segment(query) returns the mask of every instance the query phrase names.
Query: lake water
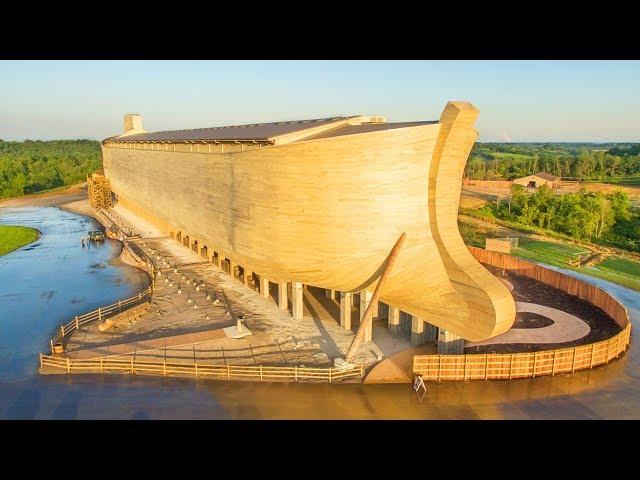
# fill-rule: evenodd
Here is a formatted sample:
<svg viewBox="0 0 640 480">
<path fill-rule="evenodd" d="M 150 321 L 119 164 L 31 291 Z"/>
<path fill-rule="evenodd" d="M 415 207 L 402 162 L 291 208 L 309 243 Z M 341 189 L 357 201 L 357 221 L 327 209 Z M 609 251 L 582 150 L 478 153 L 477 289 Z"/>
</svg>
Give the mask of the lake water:
<svg viewBox="0 0 640 480">
<path fill-rule="evenodd" d="M 0 418 L 23 419 L 104 419 L 305 418 L 334 419 L 405 418 L 470 419 L 493 418 L 640 418 L 640 350 L 634 342 L 624 358 L 604 367 L 576 374 L 511 381 L 428 383 L 428 395 L 420 401 L 408 385 L 345 385 L 229 382 L 116 375 L 38 375 L 38 352 L 47 352 L 49 339 L 59 325 L 76 315 L 136 294 L 148 286 L 148 276 L 138 269 L 112 261 L 120 252 L 120 243 L 108 240 L 101 246 L 80 247 L 80 237 L 99 226 L 93 219 L 51 207 L 0 209 L 0 223 L 35 227 L 43 233 L 39 240 L 0 259 Z M 640 305 L 638 292 L 624 290 L 620 299 L 636 307 Z M 640 321 L 640 311 L 630 309 L 636 330 Z"/>
</svg>

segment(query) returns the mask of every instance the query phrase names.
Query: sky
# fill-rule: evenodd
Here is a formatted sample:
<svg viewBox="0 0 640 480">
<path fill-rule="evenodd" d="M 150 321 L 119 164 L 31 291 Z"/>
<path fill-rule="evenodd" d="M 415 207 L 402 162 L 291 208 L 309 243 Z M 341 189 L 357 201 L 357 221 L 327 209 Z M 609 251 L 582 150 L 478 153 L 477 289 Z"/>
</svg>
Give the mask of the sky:
<svg viewBox="0 0 640 480">
<path fill-rule="evenodd" d="M 142 114 L 144 128 L 150 131 L 196 128 L 357 114 L 382 115 L 389 121 L 437 120 L 448 100 L 468 100 L 481 111 L 478 121 L 479 141 L 539 141 L 640 142 L 640 61 L 138 61 L 0 61 L 0 140 L 102 138 L 122 133 L 124 113 Z"/>
</svg>

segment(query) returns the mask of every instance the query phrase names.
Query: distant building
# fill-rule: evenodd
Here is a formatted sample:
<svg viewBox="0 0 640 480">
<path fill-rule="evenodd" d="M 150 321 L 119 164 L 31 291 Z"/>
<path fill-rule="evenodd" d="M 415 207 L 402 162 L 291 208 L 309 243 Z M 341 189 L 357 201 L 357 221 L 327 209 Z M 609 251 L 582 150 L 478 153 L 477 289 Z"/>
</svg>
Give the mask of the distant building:
<svg viewBox="0 0 640 480">
<path fill-rule="evenodd" d="M 550 188 L 557 188 L 560 184 L 561 178 L 544 172 L 541 172 L 534 174 L 513 180 L 513 183 L 524 186 L 526 188 L 538 188 L 544 185 L 548 186 Z"/>
</svg>

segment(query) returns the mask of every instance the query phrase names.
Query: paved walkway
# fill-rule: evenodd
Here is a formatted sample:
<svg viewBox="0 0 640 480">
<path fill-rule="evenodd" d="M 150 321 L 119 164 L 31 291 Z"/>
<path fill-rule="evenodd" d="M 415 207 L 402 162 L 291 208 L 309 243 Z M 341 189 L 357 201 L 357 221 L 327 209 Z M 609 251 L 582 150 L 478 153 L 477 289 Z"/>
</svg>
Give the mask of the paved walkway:
<svg viewBox="0 0 640 480">
<path fill-rule="evenodd" d="M 522 343 L 539 344 L 552 344 L 575 341 L 587 336 L 591 330 L 588 324 L 579 318 L 570 314 L 551 307 L 531 303 L 521 302 L 516 302 L 516 311 L 523 313 L 527 312 L 541 315 L 554 321 L 554 323 L 546 327 L 525 329 L 513 328 L 503 334 L 481 342 L 467 342 L 465 346 L 470 347 L 485 345 L 502 344 L 518 344 Z"/>
</svg>

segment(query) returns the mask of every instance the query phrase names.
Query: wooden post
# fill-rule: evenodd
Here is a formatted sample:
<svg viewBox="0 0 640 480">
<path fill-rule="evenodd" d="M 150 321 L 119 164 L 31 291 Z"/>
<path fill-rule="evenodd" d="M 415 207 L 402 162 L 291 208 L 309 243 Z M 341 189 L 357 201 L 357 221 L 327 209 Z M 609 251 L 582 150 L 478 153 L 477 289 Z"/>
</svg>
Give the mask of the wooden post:
<svg viewBox="0 0 640 480">
<path fill-rule="evenodd" d="M 119 312 L 120 314 L 122 310 L 121 305 L 121 300 L 118 300 L 118 304 Z"/>
<path fill-rule="evenodd" d="M 70 373 L 70 360 L 68 356 L 66 360 L 67 368 L 67 373 Z"/>
<path fill-rule="evenodd" d="M 513 369 L 513 354 L 510 354 L 510 362 L 509 379 L 512 379 Z"/>
<path fill-rule="evenodd" d="M 263 367 L 261 363 L 260 368 L 260 378 L 262 382 L 263 379 Z"/>
<path fill-rule="evenodd" d="M 194 361 L 195 375 L 197 379 L 198 376 L 198 370 L 197 361 Z"/>
<path fill-rule="evenodd" d="M 372 297 L 362 318 L 355 336 L 344 359 L 349 362 L 353 359 L 363 341 L 368 328 L 372 328 L 373 312 L 377 304 L 379 298 L 381 287 L 390 273 L 397 256 L 406 236 L 406 232 L 403 232 L 392 249 L 387 260 L 386 265 L 380 276 Z"/>
<path fill-rule="evenodd" d="M 131 373 L 133 376 L 134 372 L 134 362 L 133 357 L 130 357 Z"/>
<path fill-rule="evenodd" d="M 488 376 L 488 363 L 489 355 L 487 354 L 485 354 L 485 375 L 484 380 L 487 380 Z"/>
<path fill-rule="evenodd" d="M 590 363 L 590 369 L 593 367 L 594 361 L 595 348 L 595 344 L 596 343 L 592 344 L 591 354 Z"/>
<path fill-rule="evenodd" d="M 466 381 L 467 379 L 467 355 L 464 355 L 464 365 L 463 380 Z"/>
<path fill-rule="evenodd" d="M 64 325 L 61 325 L 60 329 L 61 328 L 62 339 L 61 340 L 64 338 L 65 334 Z"/>
<path fill-rule="evenodd" d="M 50 340 L 51 354 L 52 356 L 54 353 L 53 340 L 53 339 Z"/>
<path fill-rule="evenodd" d="M 441 379 L 442 369 L 441 365 L 441 361 L 442 355 L 438 355 L 438 380 L 440 383 Z"/>
<path fill-rule="evenodd" d="M 166 376 L 166 356 L 163 360 L 163 375 Z"/>
<path fill-rule="evenodd" d="M 101 356 L 100 361 L 100 373 L 103 373 L 103 359 Z"/>
<path fill-rule="evenodd" d="M 41 353 L 39 353 L 40 367 L 44 366 L 43 365 L 43 357 Z"/>
<path fill-rule="evenodd" d="M 228 364 L 227 365 L 227 378 L 229 381 L 230 377 L 230 368 Z"/>
<path fill-rule="evenodd" d="M 552 376 L 555 375 L 556 359 L 557 354 L 557 350 L 554 350 L 553 358 L 552 369 Z"/>
<path fill-rule="evenodd" d="M 535 378 L 536 373 L 537 359 L 537 352 L 534 352 L 534 358 L 533 367 L 532 378 Z"/>
<path fill-rule="evenodd" d="M 75 324 L 76 330 L 79 330 L 79 325 L 78 316 L 75 316 Z"/>
<path fill-rule="evenodd" d="M 297 382 L 298 378 L 298 368 L 296 365 L 294 368 L 295 381 Z"/>
<path fill-rule="evenodd" d="M 101 309 L 99 306 L 98 311 L 98 321 L 101 322 Z"/>
<path fill-rule="evenodd" d="M 575 367 L 576 353 L 576 348 L 573 349 L 572 367 L 572 373 L 576 372 L 575 371 Z"/>
<path fill-rule="evenodd" d="M 329 383 L 332 383 L 332 369 L 330 366 L 329 371 Z"/>
</svg>

